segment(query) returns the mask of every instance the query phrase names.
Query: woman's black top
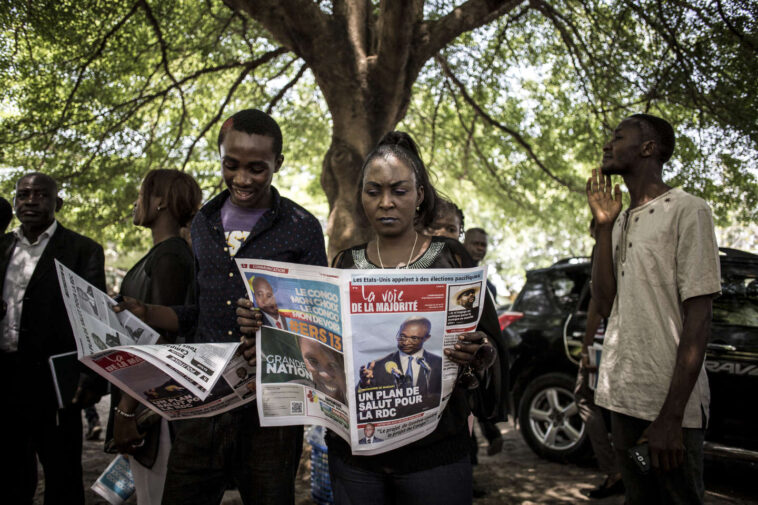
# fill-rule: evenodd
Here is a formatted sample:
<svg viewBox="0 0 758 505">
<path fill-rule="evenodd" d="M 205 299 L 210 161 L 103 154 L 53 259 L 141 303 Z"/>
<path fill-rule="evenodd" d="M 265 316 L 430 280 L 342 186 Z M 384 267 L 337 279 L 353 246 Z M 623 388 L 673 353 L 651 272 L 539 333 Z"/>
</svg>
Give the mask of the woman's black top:
<svg viewBox="0 0 758 505">
<path fill-rule="evenodd" d="M 350 447 L 345 441 L 331 431 L 327 432 L 326 439 L 330 458 L 338 457 L 350 465 L 372 471 L 390 473 L 408 473 L 423 470 L 456 462 L 465 457 L 469 458 L 470 446 L 468 420 L 470 410 L 466 390 L 456 386 L 435 430 L 424 438 L 388 452 L 371 456 L 353 456 Z M 475 266 L 465 249 L 459 242 L 441 237 L 432 237 L 432 242 L 422 256 L 409 265 L 409 269 L 430 268 L 458 268 Z M 339 252 L 333 263 L 333 267 L 347 269 L 364 269 L 381 268 L 368 260 L 366 253 L 366 244 Z M 490 335 L 493 327 L 499 328 L 494 305 L 486 303 L 478 329 Z"/>
<path fill-rule="evenodd" d="M 145 303 L 170 306 L 175 305 L 182 305 L 192 300 L 194 292 L 194 255 L 185 240 L 180 237 L 172 237 L 153 246 L 148 253 L 129 270 L 123 279 L 120 291 L 122 295 L 136 298 Z"/>
<path fill-rule="evenodd" d="M 194 295 L 194 259 L 192 251 L 185 240 L 180 237 L 172 237 L 157 244 L 127 272 L 122 282 L 120 294 L 141 300 L 143 303 L 169 306 L 190 303 Z M 147 431 L 144 445 L 134 453 L 134 458 L 146 467 L 151 468 L 157 455 L 160 432 L 160 422 L 155 422 Z M 106 440 L 112 439 L 114 417 L 111 413 L 106 431 Z M 114 407 L 120 400 L 120 391 L 114 389 L 111 400 Z M 139 404 L 137 411 L 138 415 L 145 407 Z M 155 414 L 154 421 L 160 421 L 159 415 Z"/>
</svg>

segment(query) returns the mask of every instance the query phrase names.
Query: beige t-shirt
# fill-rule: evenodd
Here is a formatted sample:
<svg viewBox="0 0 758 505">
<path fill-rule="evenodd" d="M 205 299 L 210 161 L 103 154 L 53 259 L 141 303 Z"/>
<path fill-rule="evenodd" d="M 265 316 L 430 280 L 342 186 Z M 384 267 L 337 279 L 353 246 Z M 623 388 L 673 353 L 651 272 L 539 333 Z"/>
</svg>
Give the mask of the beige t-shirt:
<svg viewBox="0 0 758 505">
<path fill-rule="evenodd" d="M 612 411 L 651 421 L 657 417 L 666 397 L 672 377 L 683 324 L 682 302 L 693 297 L 720 293 L 720 264 L 711 211 L 706 202 L 676 187 L 639 207 L 622 212 L 615 222 L 612 234 L 613 256 L 616 275 L 617 291 L 606 331 L 595 399 L 597 404 Z M 702 428 L 702 413 L 708 414 L 710 395 L 705 369 L 701 367 L 700 373 L 684 411 L 683 428 Z"/>
</svg>

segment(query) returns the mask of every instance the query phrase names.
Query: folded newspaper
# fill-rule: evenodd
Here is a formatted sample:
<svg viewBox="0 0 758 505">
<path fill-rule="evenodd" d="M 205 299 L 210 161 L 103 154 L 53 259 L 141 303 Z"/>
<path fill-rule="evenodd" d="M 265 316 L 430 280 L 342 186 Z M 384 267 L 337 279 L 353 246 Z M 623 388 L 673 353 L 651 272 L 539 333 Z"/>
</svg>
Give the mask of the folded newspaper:
<svg viewBox="0 0 758 505">
<path fill-rule="evenodd" d="M 454 388 L 459 367 L 445 356 L 444 349 L 454 347 L 459 334 L 475 330 L 484 306 L 486 267 L 463 269 L 348 270 L 259 260 L 237 259 L 250 298 L 262 315 L 264 324 L 256 336 L 257 366 L 251 368 L 239 353 L 239 343 L 154 345 L 159 335 L 128 312 L 116 314 L 109 307 L 117 303 L 57 262 L 59 281 L 77 343 L 78 359 L 109 381 L 167 419 L 202 417 L 218 414 L 259 398 L 257 405 L 261 426 L 312 424 L 326 426 L 350 443 L 353 453 L 366 455 L 383 453 L 422 438 L 434 430 Z"/>
<path fill-rule="evenodd" d="M 238 352 L 239 343 L 214 343 L 155 345 L 160 335 L 128 311 L 115 313 L 111 308 L 116 302 L 56 260 L 56 266 L 61 290 L 76 341 L 78 359 L 90 368 L 128 394 L 168 420 L 211 416 L 237 407 L 254 399 L 254 381 L 255 371 Z"/>
<path fill-rule="evenodd" d="M 455 386 L 459 367 L 444 354 L 444 349 L 454 347 L 460 333 L 475 331 L 484 305 L 486 268 L 417 270 L 410 269 L 348 270 L 238 258 L 237 263 L 254 306 L 262 313 L 264 325 L 257 335 L 257 385 L 259 418 L 262 426 L 309 424 L 326 426 L 350 443 L 353 453 L 367 455 L 382 453 L 418 440 L 434 430 Z"/>
</svg>

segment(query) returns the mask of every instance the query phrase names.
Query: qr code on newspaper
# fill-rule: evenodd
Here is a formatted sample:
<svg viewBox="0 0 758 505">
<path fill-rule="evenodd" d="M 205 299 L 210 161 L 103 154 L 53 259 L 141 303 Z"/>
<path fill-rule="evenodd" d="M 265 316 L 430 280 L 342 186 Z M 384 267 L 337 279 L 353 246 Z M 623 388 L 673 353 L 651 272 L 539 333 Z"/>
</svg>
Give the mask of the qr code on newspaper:
<svg viewBox="0 0 758 505">
<path fill-rule="evenodd" d="M 293 414 L 303 414 L 303 402 L 301 401 L 291 401 L 290 404 L 290 413 Z"/>
</svg>

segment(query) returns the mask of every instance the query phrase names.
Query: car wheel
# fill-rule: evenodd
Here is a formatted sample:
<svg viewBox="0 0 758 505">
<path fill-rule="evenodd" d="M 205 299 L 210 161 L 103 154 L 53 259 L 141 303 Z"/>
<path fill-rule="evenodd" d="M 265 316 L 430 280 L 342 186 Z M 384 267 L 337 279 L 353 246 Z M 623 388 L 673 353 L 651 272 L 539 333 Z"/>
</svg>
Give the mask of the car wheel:
<svg viewBox="0 0 758 505">
<path fill-rule="evenodd" d="M 533 451 L 541 457 L 554 461 L 580 461 L 586 458 L 590 449 L 585 430 L 573 393 L 575 379 L 567 375 L 559 373 L 550 373 L 536 378 L 526 388 L 519 404 L 519 420 L 522 436 Z"/>
</svg>

